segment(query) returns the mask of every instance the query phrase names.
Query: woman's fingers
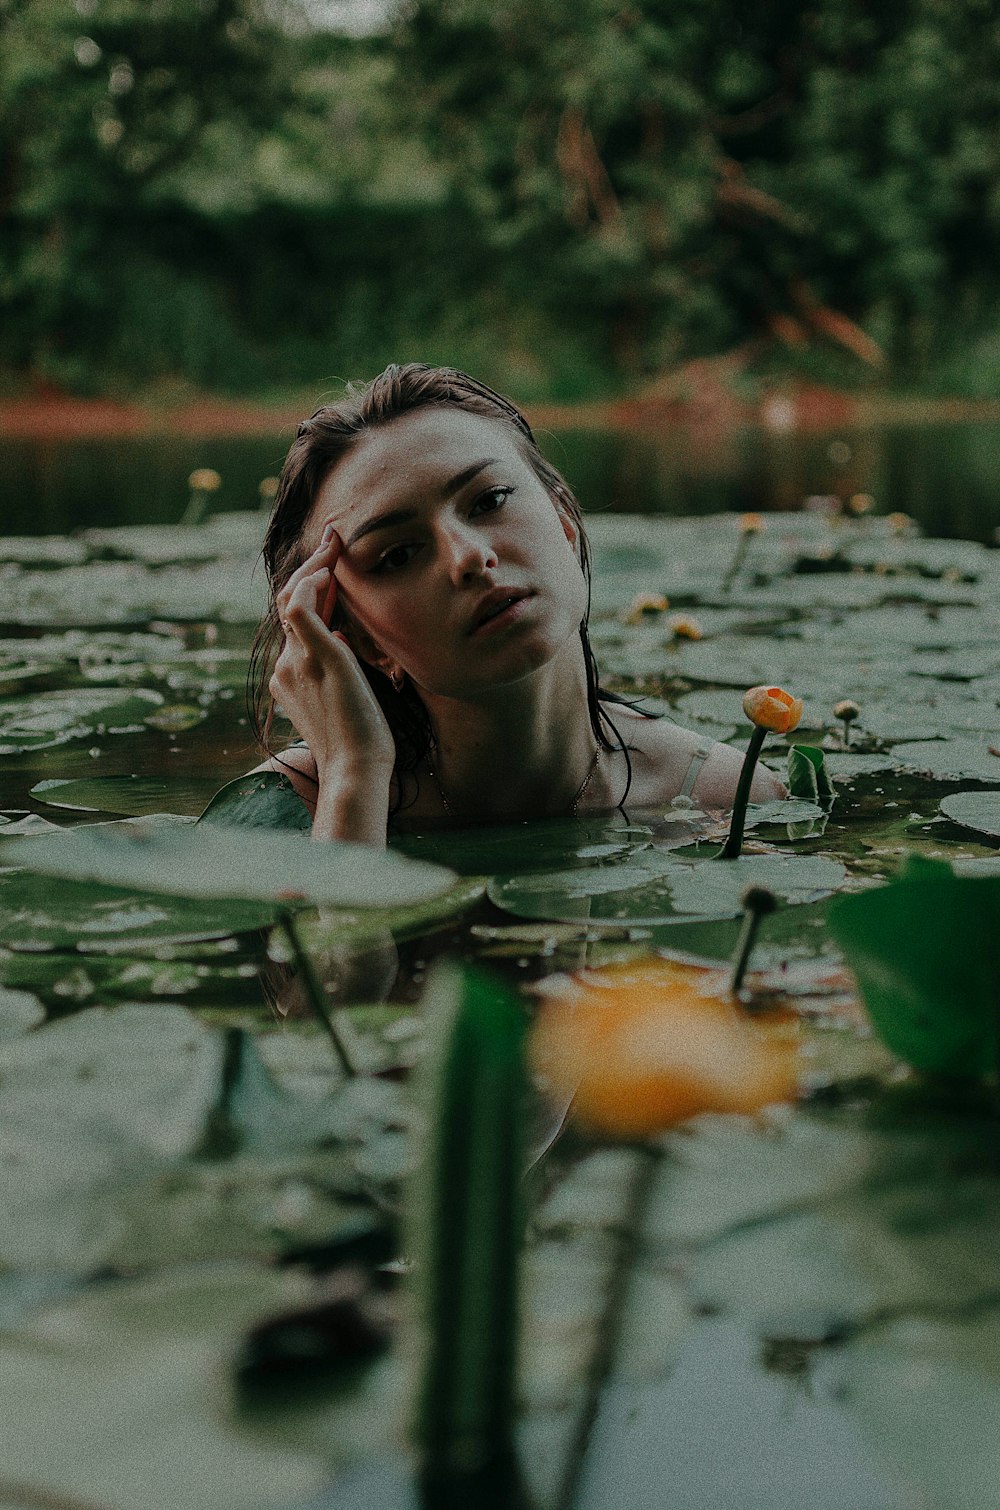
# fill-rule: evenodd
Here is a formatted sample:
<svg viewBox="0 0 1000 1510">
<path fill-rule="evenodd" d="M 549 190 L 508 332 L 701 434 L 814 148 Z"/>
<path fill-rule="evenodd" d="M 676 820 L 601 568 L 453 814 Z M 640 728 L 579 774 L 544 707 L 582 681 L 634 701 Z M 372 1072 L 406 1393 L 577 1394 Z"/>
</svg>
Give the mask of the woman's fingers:
<svg viewBox="0 0 1000 1510">
<path fill-rule="evenodd" d="M 308 575 L 301 577 L 289 594 L 278 600 L 279 613 L 284 627 L 296 627 L 300 615 L 306 610 L 318 615 L 323 598 L 327 592 L 330 579 L 329 568 L 322 567 Z"/>
<path fill-rule="evenodd" d="M 317 548 L 290 576 L 276 599 L 279 609 L 283 610 L 283 602 L 290 598 L 301 581 L 322 568 L 332 569 L 344 549 L 341 537 L 334 532 L 329 540 L 321 543 Z"/>
</svg>

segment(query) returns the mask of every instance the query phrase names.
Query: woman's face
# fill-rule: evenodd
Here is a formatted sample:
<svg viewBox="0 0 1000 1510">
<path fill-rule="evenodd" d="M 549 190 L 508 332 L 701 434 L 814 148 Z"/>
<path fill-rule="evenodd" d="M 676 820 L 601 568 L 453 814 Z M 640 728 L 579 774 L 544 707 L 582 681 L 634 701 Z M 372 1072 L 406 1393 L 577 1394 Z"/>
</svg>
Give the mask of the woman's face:
<svg viewBox="0 0 1000 1510">
<path fill-rule="evenodd" d="M 303 542 L 307 552 L 316 548 L 326 524 L 332 522 L 346 547 L 336 567 L 340 602 L 356 631 L 355 644 L 365 658 L 387 671 L 400 667 L 421 690 L 445 696 L 474 696 L 530 674 L 546 663 L 577 634 L 587 603 L 586 584 L 575 549 L 576 533 L 572 520 L 563 516 L 522 455 L 515 432 L 507 423 L 447 407 L 426 407 L 365 433 L 325 480 L 307 523 Z"/>
</svg>

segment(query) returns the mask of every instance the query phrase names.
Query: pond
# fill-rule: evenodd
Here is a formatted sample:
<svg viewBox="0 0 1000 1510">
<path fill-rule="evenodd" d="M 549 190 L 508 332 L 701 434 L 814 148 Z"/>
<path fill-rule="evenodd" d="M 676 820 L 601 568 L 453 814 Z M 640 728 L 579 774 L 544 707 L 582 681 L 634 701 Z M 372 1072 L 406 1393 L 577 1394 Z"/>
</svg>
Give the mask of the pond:
<svg viewBox="0 0 1000 1510">
<path fill-rule="evenodd" d="M 660 434 L 567 429 L 538 431 L 543 448 L 576 490 L 585 510 L 699 515 L 728 510 L 797 510 L 808 497 L 870 495 L 877 513 L 908 512 L 927 534 L 993 543 L 1000 520 L 1000 423 L 978 421 L 880 425 L 817 433 L 752 429 L 704 432 L 664 427 Z M 255 508 L 260 480 L 278 473 L 291 435 L 258 437 L 7 440 L 0 447 L 0 497 L 2 501 L 5 534 L 41 534 L 133 523 L 174 523 L 184 509 L 187 476 L 197 467 L 212 467 L 223 477 L 216 505 L 220 510 Z"/>
<path fill-rule="evenodd" d="M 778 442 L 711 458 L 571 432 L 549 446 L 572 480 L 589 479 L 595 552 L 593 643 L 608 682 L 713 737 L 746 744 L 745 688 L 779 682 L 805 700 L 800 727 L 766 742 L 763 756 L 784 774 L 792 745 L 823 751 L 835 801 L 815 785 L 790 806 L 751 812 L 743 858 L 715 862 L 726 818 L 686 808 L 408 839 L 398 849 L 427 867 L 303 873 L 296 838 L 191 822 L 219 786 L 254 763 L 242 702 L 247 643 L 261 600 L 257 482 L 274 471 L 281 445 L 175 452 L 165 475 L 130 451 L 80 509 L 58 488 L 16 505 L 0 554 L 0 1202 L 0 1368 L 13 1414 L 0 1491 L 11 1502 L 147 1508 L 410 1504 L 399 1452 L 413 1386 L 400 1284 L 420 1234 L 399 1219 L 409 1176 L 427 1028 L 453 987 L 435 967 L 444 959 L 478 963 L 522 1008 L 596 990 L 625 1005 L 721 990 L 709 966 L 735 950 L 746 883 L 766 884 L 780 904 L 761 924 L 748 979 L 755 1035 L 794 1035 L 800 1099 L 753 1118 L 724 1106 L 665 1135 L 610 1138 L 571 1125 L 556 1141 L 568 1095 L 533 1102 L 523 1129 L 532 1162 L 516 1437 L 529 1493 L 539 1507 L 660 1506 L 666 1477 L 684 1510 L 986 1508 L 994 1499 L 1000 1326 L 996 1120 L 965 1082 L 992 1067 L 977 1004 L 984 991 L 995 1010 L 1000 869 L 1000 553 L 985 547 L 1000 516 L 983 442 L 945 514 L 929 480 L 947 475 L 943 454 L 911 466 L 903 435 L 862 465 L 863 437 Z M 904 856 L 939 863 L 907 883 L 914 979 L 859 935 L 888 899 Z M 223 511 L 196 527 L 175 527 L 193 465 L 216 465 L 231 481 Z M 497 1143 L 471 1110 L 440 1155 L 457 1190 L 466 1140 L 485 1168 Z M 501 1269 L 478 1315 L 483 1335 L 510 1323 Z M 790 508 L 805 497 L 873 495 L 870 512 Z M 456 1238 L 441 1281 L 457 1312 L 467 1302 Z M 744 532 L 733 507 L 770 505 L 760 532 Z M 629 613 L 639 592 L 669 597 L 669 609 Z M 295 895 L 323 903 L 281 922 Z M 165 814 L 133 842 L 131 818 Z M 928 1089 L 906 1066 L 947 1072 Z M 919 474 L 918 495 L 890 487 Z M 265 793 L 280 823 L 285 794 Z"/>
</svg>

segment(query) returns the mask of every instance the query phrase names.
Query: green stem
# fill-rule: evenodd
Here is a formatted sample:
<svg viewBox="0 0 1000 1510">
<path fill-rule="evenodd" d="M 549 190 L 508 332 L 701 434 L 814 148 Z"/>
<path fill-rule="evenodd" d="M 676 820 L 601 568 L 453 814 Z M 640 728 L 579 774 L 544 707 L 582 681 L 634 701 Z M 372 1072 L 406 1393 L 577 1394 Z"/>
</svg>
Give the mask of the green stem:
<svg viewBox="0 0 1000 1510">
<path fill-rule="evenodd" d="M 289 943 L 295 964 L 301 975 L 312 1008 L 327 1033 L 341 1068 L 347 1078 L 353 1078 L 357 1073 L 344 1043 L 328 1010 L 325 991 L 309 955 L 303 944 L 296 925 L 295 914 L 289 910 L 283 910 L 279 916 L 279 922 Z"/>
<path fill-rule="evenodd" d="M 720 591 L 729 592 L 746 556 L 749 544 L 749 533 L 742 533 L 739 539 L 728 569 L 720 585 Z"/>
<path fill-rule="evenodd" d="M 194 526 L 203 523 L 208 511 L 209 494 L 203 490 L 196 489 L 191 491 L 187 506 L 179 522 L 181 526 Z"/>
<path fill-rule="evenodd" d="M 755 726 L 746 752 L 736 791 L 729 834 L 725 844 L 716 857 L 722 859 L 737 859 L 741 854 L 747 806 L 755 768 L 768 730 Z"/>
<path fill-rule="evenodd" d="M 743 982 L 751 952 L 754 946 L 760 925 L 762 914 L 755 909 L 748 908 L 745 912 L 737 946 L 736 956 L 733 965 L 730 982 L 730 990 L 733 995 L 738 994 Z"/>
</svg>

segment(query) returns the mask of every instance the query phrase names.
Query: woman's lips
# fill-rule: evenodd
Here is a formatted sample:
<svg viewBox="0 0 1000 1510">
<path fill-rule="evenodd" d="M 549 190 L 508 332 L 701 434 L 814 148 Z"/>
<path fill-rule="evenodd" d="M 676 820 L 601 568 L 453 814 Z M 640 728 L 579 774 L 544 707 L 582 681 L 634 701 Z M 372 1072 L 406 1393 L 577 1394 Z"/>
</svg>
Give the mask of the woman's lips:
<svg viewBox="0 0 1000 1510">
<path fill-rule="evenodd" d="M 476 625 L 473 631 L 473 637 L 479 637 L 500 630 L 514 623 L 522 617 L 527 608 L 531 595 L 523 595 L 513 599 L 508 605 Z"/>
</svg>

